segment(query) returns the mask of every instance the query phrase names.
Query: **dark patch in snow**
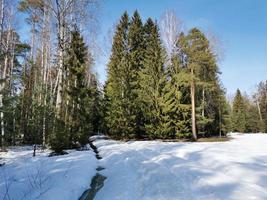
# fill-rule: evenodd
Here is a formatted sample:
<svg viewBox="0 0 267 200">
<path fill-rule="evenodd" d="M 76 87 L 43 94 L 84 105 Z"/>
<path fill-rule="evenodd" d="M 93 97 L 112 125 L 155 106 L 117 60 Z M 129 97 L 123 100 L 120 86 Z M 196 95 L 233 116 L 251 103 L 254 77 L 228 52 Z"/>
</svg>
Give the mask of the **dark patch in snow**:
<svg viewBox="0 0 267 200">
<path fill-rule="evenodd" d="M 58 156 L 63 155 L 69 154 L 65 151 L 63 151 L 59 153 L 57 152 L 51 152 L 48 157 Z"/>
<path fill-rule="evenodd" d="M 91 181 L 90 188 L 85 191 L 81 196 L 79 199 L 80 200 L 93 200 L 98 191 L 104 186 L 104 181 L 108 178 L 97 172 L 104 170 L 106 168 L 99 166 L 96 169 L 97 173 L 96 174 L 92 179 Z M 96 159 L 100 160 L 101 159 L 103 158 L 99 155 L 99 152 L 97 148 L 92 142 L 96 140 L 90 140 L 89 138 L 89 144 L 92 150 L 94 151 Z M 98 139 L 97 137 L 96 139 Z"/>
<path fill-rule="evenodd" d="M 0 148 L 0 152 L 4 152 L 4 153 L 8 152 L 8 150 L 4 148 Z"/>
<path fill-rule="evenodd" d="M 106 177 L 98 173 L 96 173 L 96 174 L 92 179 L 90 187 L 91 187 L 91 188 L 85 191 L 79 199 L 80 200 L 93 200 L 98 191 L 104 186 L 104 182 L 106 179 Z"/>
<path fill-rule="evenodd" d="M 104 167 L 99 166 L 95 169 L 98 171 L 101 171 L 105 169 Z"/>
<path fill-rule="evenodd" d="M 97 148 L 93 143 L 93 142 L 89 140 L 89 144 L 90 146 L 93 150 L 95 154 L 95 157 L 99 160 L 103 158 L 99 155 L 99 152 Z"/>
</svg>

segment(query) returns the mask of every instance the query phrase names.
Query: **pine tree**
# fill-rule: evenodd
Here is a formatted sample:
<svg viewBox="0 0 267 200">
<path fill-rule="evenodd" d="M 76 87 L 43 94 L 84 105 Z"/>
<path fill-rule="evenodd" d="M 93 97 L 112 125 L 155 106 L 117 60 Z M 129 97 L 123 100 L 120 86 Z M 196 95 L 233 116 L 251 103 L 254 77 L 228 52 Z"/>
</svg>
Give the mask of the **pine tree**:
<svg viewBox="0 0 267 200">
<path fill-rule="evenodd" d="M 246 127 L 246 121 L 245 108 L 245 104 L 244 99 L 239 89 L 237 89 L 236 94 L 234 98 L 232 110 L 231 122 L 232 124 L 232 131 L 243 132 L 245 131 Z"/>
<path fill-rule="evenodd" d="M 205 133 L 209 132 L 208 129 L 218 132 L 218 124 L 214 126 L 213 122 L 218 122 L 214 119 L 218 118 L 219 113 L 218 108 L 216 112 L 216 109 L 219 101 L 215 102 L 215 97 L 218 97 L 220 94 L 220 85 L 218 79 L 218 68 L 216 64 L 215 56 L 211 53 L 209 42 L 205 36 L 200 30 L 194 28 L 189 31 L 187 38 L 187 45 L 185 49 L 187 56 L 187 67 L 190 72 L 191 76 L 191 81 L 190 85 L 192 109 L 192 131 L 194 139 L 198 138 L 197 137 L 197 132 L 201 131 Z M 214 127 L 217 129 L 215 131 Z M 206 127 L 209 126 L 210 128 Z"/>
</svg>

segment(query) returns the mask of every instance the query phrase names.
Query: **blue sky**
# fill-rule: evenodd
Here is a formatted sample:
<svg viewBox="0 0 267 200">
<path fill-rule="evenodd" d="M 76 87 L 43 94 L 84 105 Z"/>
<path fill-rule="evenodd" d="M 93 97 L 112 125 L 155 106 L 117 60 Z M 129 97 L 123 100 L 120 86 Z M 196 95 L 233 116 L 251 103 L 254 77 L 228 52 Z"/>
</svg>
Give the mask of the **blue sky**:
<svg viewBox="0 0 267 200">
<path fill-rule="evenodd" d="M 195 26 L 205 31 L 210 30 L 222 40 L 225 51 L 225 55 L 224 60 L 218 63 L 221 71 L 221 79 L 226 89 L 228 94 L 233 94 L 237 88 L 246 91 L 250 94 L 255 88 L 256 84 L 263 80 L 267 80 L 267 0 L 104 0 L 101 10 L 101 33 L 99 39 L 101 40 L 103 35 L 118 21 L 121 15 L 126 9 L 131 15 L 136 8 L 144 20 L 149 17 L 156 19 L 160 19 L 165 10 L 172 10 L 176 13 L 177 17 L 183 20 L 187 29 L 189 29 Z M 104 63 L 108 60 L 103 59 L 97 60 L 96 67 L 101 82 L 104 83 L 106 75 Z"/>
</svg>

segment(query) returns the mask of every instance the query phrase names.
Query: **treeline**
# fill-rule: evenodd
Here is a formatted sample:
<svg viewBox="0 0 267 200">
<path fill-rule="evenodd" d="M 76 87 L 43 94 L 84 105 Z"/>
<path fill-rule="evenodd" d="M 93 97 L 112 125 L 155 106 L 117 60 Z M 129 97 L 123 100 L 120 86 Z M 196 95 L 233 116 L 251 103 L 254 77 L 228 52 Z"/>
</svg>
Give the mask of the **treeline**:
<svg viewBox="0 0 267 200">
<path fill-rule="evenodd" d="M 92 22 L 93 18 L 93 8 L 97 7 L 97 1 L 83 0 L 62 0 L 58 1 L 40 0 L 30 0 L 10 1 L 0 0 L 0 43 L 1 41 L 0 52 L 0 87 L 1 145 L 30 144 L 42 144 L 51 146 L 55 151 L 60 152 L 65 148 L 74 148 L 84 145 L 88 140 L 88 136 L 98 131 L 99 117 L 99 101 L 101 95 L 96 77 L 92 70 L 93 58 L 90 50 L 87 46 L 81 33 L 81 26 L 85 31 L 87 26 L 85 22 Z M 22 43 L 14 25 L 15 13 L 26 16 L 26 21 L 30 30 L 30 44 Z"/>
<path fill-rule="evenodd" d="M 265 133 L 267 132 L 267 82 L 260 82 L 257 86 L 257 88 L 256 92 L 251 96 L 253 97 L 249 97 L 245 94 L 241 94 L 241 91 L 238 89 L 235 95 L 233 102 L 231 116 L 231 131 L 237 132 L 254 133 L 262 132 Z"/>
<path fill-rule="evenodd" d="M 197 135 L 208 136 L 223 134 L 227 133 L 227 123 L 229 123 L 229 109 L 225 96 L 224 90 L 220 83 L 219 76 L 219 71 L 216 61 L 216 56 L 213 52 L 209 41 L 203 32 L 196 28 L 191 29 L 187 34 L 181 32 L 177 37 L 174 50 L 171 53 L 170 60 L 167 59 L 166 53 L 159 32 L 158 24 L 150 18 L 143 24 L 142 19 L 136 10 L 131 20 L 126 12 L 122 16 L 117 26 L 113 41 L 112 50 L 108 67 L 108 75 L 104 90 L 105 98 L 105 132 L 116 138 L 172 138 L 193 137 L 196 141 Z"/>
<path fill-rule="evenodd" d="M 86 21 L 92 26 L 94 15 L 93 8 L 98 9 L 97 1 L 85 0 L 62 0 L 58 1 L 42 0 L 21 0 L 17 2 L 0 0 L 0 110 L 1 146 L 20 144 L 41 144 L 45 146 L 49 145 L 54 151 L 59 152 L 66 148 L 76 148 L 86 144 L 90 135 L 100 132 L 107 134 L 114 138 L 122 139 L 139 138 L 193 138 L 225 135 L 228 131 L 253 132 L 267 132 L 267 83 L 260 83 L 257 91 L 251 100 L 238 90 L 232 106 L 226 101 L 224 89 L 220 82 L 219 76 L 220 72 L 217 63 L 217 56 L 213 49 L 211 42 L 201 30 L 194 28 L 185 33 L 181 32 L 174 34 L 161 34 L 165 29 L 161 26 L 161 33 L 157 22 L 149 18 L 144 23 L 136 10 L 131 18 L 125 11 L 115 29 L 110 59 L 107 67 L 108 73 L 107 80 L 102 90 L 92 69 L 94 62 L 91 48 L 87 46 L 84 37 L 88 33 Z M 30 28 L 30 43 L 22 42 L 14 24 L 15 11 L 27 16 L 26 22 Z M 162 35 L 172 35 L 172 38 L 167 38 L 167 46 Z M 178 23 L 165 24 L 167 28 L 179 24 Z"/>
</svg>

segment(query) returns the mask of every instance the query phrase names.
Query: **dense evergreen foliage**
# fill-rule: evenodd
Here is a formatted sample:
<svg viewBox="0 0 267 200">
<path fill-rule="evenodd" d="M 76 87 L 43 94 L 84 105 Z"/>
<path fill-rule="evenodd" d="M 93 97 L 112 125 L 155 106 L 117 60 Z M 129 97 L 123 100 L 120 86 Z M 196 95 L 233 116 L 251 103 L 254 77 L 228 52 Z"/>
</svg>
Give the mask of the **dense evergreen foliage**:
<svg viewBox="0 0 267 200">
<path fill-rule="evenodd" d="M 142 50 L 144 58 L 143 57 L 142 67 L 139 73 L 138 79 L 140 84 L 138 92 L 138 96 L 142 106 L 142 110 L 144 118 L 144 132 L 150 137 L 164 137 L 162 126 L 163 119 L 162 112 L 162 101 L 163 85 L 165 81 L 164 68 L 164 54 L 163 49 L 161 45 L 158 27 L 153 21 L 149 18 L 143 28 L 144 32 L 144 49 Z"/>
<path fill-rule="evenodd" d="M 266 108 L 267 106 L 267 86 L 266 82 L 262 82 L 258 84 L 257 90 L 252 97 L 248 97 L 246 94 L 242 94 L 239 88 L 236 92 L 233 103 L 231 113 L 231 125 L 230 130 L 233 131 L 249 133 L 266 132 L 267 132 L 266 126 L 267 124 Z"/>
<path fill-rule="evenodd" d="M 136 10 L 130 23 L 127 12 L 123 15 L 120 22 L 117 27 L 113 42 L 113 47 L 108 70 L 108 79 L 105 86 L 106 101 L 107 109 L 106 113 L 107 127 L 107 133 L 119 138 L 137 137 L 164 138 L 186 137 L 191 135 L 191 131 L 195 130 L 194 139 L 198 138 L 196 134 L 211 135 L 216 135 L 223 131 L 226 113 L 222 111 L 226 104 L 224 93 L 219 81 L 218 74 L 218 69 L 215 56 L 212 52 L 208 40 L 202 32 L 195 28 L 189 31 L 188 36 L 182 33 L 177 39 L 177 51 L 173 52 L 170 66 L 165 66 L 166 61 L 164 49 L 162 45 L 157 24 L 153 20 L 149 18 L 143 26 L 139 15 Z M 125 76 L 127 81 L 122 80 Z M 119 118 L 117 113 L 120 113 Z"/>
<path fill-rule="evenodd" d="M 94 125 L 98 126 L 99 122 L 98 115 L 99 111 L 96 108 L 99 98 L 99 94 L 94 75 L 87 76 L 88 71 L 87 71 L 92 61 L 84 42 L 83 39 L 78 30 L 71 31 L 71 40 L 66 52 L 65 66 L 66 76 L 63 89 L 64 94 L 63 103 L 63 107 L 60 119 L 56 118 L 56 131 L 51 135 L 50 140 L 52 147 L 57 150 L 58 146 L 62 146 L 63 148 L 70 147 L 77 147 L 77 145 L 85 145 L 88 141 L 88 137 L 93 134 L 95 130 Z"/>
<path fill-rule="evenodd" d="M 244 132 L 246 127 L 246 114 L 245 101 L 241 94 L 240 90 L 238 89 L 235 96 L 233 104 L 232 113 L 232 130 L 238 132 Z"/>
</svg>

